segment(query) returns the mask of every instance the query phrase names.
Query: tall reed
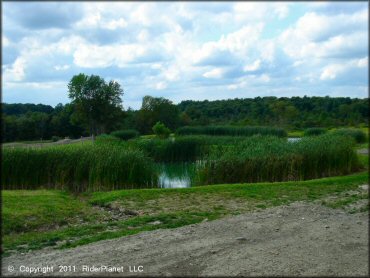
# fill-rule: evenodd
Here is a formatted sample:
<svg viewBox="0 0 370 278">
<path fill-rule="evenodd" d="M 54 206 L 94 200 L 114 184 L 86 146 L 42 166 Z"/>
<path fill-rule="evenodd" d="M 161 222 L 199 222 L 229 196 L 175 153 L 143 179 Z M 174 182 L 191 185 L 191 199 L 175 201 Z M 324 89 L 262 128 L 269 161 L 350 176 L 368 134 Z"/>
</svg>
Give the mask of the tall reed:
<svg viewBox="0 0 370 278">
<path fill-rule="evenodd" d="M 347 174 L 359 169 L 359 162 L 356 154 L 353 148 L 354 142 L 343 136 L 322 135 L 322 136 L 303 138 L 301 141 L 291 142 L 274 137 L 253 136 L 247 139 L 238 145 L 220 146 L 213 149 L 204 161 L 203 167 L 199 168 L 200 184 L 212 184 L 227 183 L 277 181 L 304 180 L 336 175 L 342 175 Z"/>
<path fill-rule="evenodd" d="M 365 143 L 367 139 L 366 136 L 365 132 L 359 129 L 349 128 L 343 128 L 341 129 L 337 129 L 332 132 L 334 134 L 347 136 L 351 137 L 358 143 Z"/>
<path fill-rule="evenodd" d="M 251 126 L 185 126 L 187 127 L 182 127 L 177 130 L 175 134 L 182 135 L 207 135 L 218 136 L 222 135 L 233 136 L 242 136 L 265 135 L 271 135 L 281 137 L 287 137 L 287 133 L 284 129 L 271 127 Z"/>
<path fill-rule="evenodd" d="M 121 189 L 124 188 L 136 188 L 153 187 L 157 186 L 158 174 L 155 166 L 152 160 L 139 150 L 124 148 L 110 144 L 104 145 L 86 144 L 47 147 L 39 149 L 27 148 L 4 148 L 2 158 L 2 173 L 1 180 L 3 189 L 34 189 L 39 188 L 62 189 L 69 190 L 73 192 Z"/>
</svg>

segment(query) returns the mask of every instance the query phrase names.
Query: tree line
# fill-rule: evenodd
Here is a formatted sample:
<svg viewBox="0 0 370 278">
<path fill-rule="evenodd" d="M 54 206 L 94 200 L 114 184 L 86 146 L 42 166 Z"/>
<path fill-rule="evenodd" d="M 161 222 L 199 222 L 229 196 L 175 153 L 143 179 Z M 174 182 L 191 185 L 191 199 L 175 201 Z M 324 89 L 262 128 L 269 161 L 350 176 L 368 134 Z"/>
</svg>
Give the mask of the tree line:
<svg viewBox="0 0 370 278">
<path fill-rule="evenodd" d="M 123 109 L 123 90 L 117 82 L 111 81 L 107 82 L 99 76 L 79 74 L 73 77 L 67 86 L 71 102 L 66 104 L 59 104 L 54 107 L 41 104 L 14 104 L 2 103 L 2 142 L 33 140 L 43 140 L 50 139 L 54 136 L 76 138 L 129 129 L 137 130 L 141 134 L 152 134 L 154 125 L 159 121 L 172 131 L 184 126 L 227 125 L 252 126 L 258 125 L 282 127 L 288 129 L 303 129 L 311 127 L 368 126 L 369 108 L 369 98 L 363 99 L 344 97 L 295 97 L 289 98 L 263 97 L 209 101 L 183 101 L 176 105 L 171 101 L 162 97 L 144 96 L 140 110 Z"/>
</svg>

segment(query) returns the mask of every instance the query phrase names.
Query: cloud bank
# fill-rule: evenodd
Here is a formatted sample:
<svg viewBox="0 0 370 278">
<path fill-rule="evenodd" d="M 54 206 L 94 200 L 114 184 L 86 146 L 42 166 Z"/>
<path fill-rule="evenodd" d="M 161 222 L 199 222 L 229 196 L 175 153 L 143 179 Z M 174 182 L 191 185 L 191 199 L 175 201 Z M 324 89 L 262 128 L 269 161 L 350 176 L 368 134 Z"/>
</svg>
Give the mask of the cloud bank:
<svg viewBox="0 0 370 278">
<path fill-rule="evenodd" d="M 117 80 L 124 88 L 124 107 L 139 108 L 144 95 L 162 96 L 177 102 L 188 99 L 198 100 L 209 99 L 243 98 L 272 95 L 277 96 L 329 95 L 333 96 L 368 97 L 368 3 L 323 2 L 315 3 L 271 2 L 258 3 L 250 2 L 187 2 L 165 3 L 115 2 L 108 3 L 92 2 L 63 3 L 43 2 L 21 3 L 4 2 L 3 7 L 2 63 L 3 86 L 3 102 L 23 102 L 44 103 L 54 105 L 67 102 L 67 84 L 73 75 L 80 73 L 97 74 L 107 79 Z"/>
</svg>

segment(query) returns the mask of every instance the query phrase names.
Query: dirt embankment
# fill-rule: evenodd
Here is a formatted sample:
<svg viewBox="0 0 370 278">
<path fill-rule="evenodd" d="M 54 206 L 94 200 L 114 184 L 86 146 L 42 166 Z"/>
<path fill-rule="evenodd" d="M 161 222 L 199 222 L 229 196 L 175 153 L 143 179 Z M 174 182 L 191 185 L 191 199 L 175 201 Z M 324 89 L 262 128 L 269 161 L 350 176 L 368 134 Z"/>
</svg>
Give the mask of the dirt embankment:
<svg viewBox="0 0 370 278">
<path fill-rule="evenodd" d="M 103 241 L 71 249 L 61 250 L 43 250 L 4 258 L 2 268 L 3 275 L 30 275 L 19 271 L 20 266 L 54 266 L 53 272 L 45 275 L 73 275 L 77 276 L 106 275 L 125 276 L 130 275 L 139 276 L 233 276 L 237 275 L 248 276 L 268 276 L 272 275 L 295 276 L 368 276 L 368 213 L 349 214 L 344 211 L 332 209 L 311 203 L 295 203 L 288 206 L 275 207 L 259 212 L 245 214 L 170 230 L 158 230 L 112 240 Z M 93 272 L 81 271 L 84 265 L 90 268 L 103 266 L 116 267 L 119 272 Z M 59 265 L 72 267 L 72 271 L 59 272 Z M 15 267 L 13 272 L 8 271 L 9 266 Z M 129 272 L 140 269 L 144 272 Z"/>
</svg>

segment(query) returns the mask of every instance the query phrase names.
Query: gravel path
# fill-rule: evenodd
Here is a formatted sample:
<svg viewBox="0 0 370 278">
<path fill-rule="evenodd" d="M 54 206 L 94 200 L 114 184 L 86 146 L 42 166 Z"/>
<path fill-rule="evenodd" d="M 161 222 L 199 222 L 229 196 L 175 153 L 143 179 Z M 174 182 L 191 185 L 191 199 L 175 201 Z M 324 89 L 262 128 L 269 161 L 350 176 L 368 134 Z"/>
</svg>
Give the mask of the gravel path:
<svg viewBox="0 0 370 278">
<path fill-rule="evenodd" d="M 245 214 L 170 230 L 158 230 L 112 240 L 102 241 L 72 249 L 60 250 L 43 250 L 4 258 L 2 268 L 3 275 L 29 275 L 18 270 L 21 265 L 29 267 L 46 266 L 54 266 L 53 272 L 46 275 L 74 275 L 78 276 L 105 275 L 125 276 L 129 275 L 152 276 L 264 276 L 276 275 L 291 276 L 367 276 L 369 255 L 368 236 L 368 213 L 350 214 L 318 205 L 298 202 L 287 206 L 271 208 L 258 212 Z M 89 267 L 117 267 L 118 272 L 90 272 L 82 271 L 83 264 Z M 59 273 L 59 265 L 76 267 L 76 272 Z M 130 272 L 130 266 L 132 271 L 142 269 L 138 267 L 143 265 L 143 272 Z M 16 269 L 11 274 L 8 270 L 9 265 Z"/>
</svg>

